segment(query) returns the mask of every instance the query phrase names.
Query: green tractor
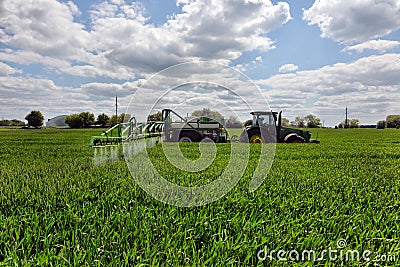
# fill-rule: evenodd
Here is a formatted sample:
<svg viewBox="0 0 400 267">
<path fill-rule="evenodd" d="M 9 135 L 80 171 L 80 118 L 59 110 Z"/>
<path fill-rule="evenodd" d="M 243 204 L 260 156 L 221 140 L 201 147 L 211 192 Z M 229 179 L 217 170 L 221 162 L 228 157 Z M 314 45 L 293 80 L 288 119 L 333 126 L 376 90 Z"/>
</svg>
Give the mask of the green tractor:
<svg viewBox="0 0 400 267">
<path fill-rule="evenodd" d="M 239 138 L 240 142 L 259 143 L 271 143 L 275 142 L 282 143 L 319 143 L 319 140 L 311 140 L 311 132 L 293 128 L 283 127 L 282 124 L 281 115 L 282 111 L 278 113 L 276 112 L 255 111 L 250 113 L 253 117 L 253 119 L 246 122 L 244 129 Z"/>
</svg>

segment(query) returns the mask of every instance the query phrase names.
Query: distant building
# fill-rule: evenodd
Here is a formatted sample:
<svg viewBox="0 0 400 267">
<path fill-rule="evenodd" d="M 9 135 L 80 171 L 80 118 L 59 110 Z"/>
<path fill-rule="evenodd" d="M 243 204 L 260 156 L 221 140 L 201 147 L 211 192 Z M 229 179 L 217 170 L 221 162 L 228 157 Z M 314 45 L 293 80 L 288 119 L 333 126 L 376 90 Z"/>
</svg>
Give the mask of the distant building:
<svg viewBox="0 0 400 267">
<path fill-rule="evenodd" d="M 66 128 L 70 127 L 65 123 L 65 117 L 66 119 L 67 115 L 60 115 L 55 117 L 51 119 L 49 119 L 46 123 L 46 127 L 53 127 Z"/>
</svg>

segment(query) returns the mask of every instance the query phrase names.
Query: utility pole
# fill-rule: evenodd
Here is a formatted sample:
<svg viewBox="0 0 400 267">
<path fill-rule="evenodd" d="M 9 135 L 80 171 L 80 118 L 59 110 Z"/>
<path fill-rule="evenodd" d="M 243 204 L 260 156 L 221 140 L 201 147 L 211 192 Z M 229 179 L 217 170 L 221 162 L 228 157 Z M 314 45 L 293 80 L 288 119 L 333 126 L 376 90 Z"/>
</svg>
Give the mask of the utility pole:
<svg viewBox="0 0 400 267">
<path fill-rule="evenodd" d="M 349 128 L 348 117 L 348 109 L 346 105 L 346 109 L 345 116 L 346 114 L 345 124 L 345 128 Z"/>
<path fill-rule="evenodd" d="M 116 122 L 118 122 L 118 104 L 117 95 L 116 93 L 115 102 L 115 108 Z"/>
</svg>

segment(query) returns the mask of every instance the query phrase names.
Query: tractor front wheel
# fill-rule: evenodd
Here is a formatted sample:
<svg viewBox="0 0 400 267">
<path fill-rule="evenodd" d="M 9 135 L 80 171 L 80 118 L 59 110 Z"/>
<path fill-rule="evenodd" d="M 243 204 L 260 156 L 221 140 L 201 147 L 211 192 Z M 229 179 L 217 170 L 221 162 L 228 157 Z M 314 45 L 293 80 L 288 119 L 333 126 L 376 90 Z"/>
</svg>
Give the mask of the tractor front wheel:
<svg viewBox="0 0 400 267">
<path fill-rule="evenodd" d="M 290 134 L 286 136 L 284 140 L 285 143 L 304 143 L 305 141 L 305 139 L 297 134 Z"/>
</svg>

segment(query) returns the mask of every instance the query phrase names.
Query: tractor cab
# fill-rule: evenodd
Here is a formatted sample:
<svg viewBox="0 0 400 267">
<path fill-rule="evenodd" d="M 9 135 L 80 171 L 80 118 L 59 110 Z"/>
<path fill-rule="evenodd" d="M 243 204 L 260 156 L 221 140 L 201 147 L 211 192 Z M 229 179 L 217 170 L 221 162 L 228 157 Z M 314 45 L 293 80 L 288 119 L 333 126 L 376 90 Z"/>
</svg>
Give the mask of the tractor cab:
<svg viewBox="0 0 400 267">
<path fill-rule="evenodd" d="M 277 113 L 275 112 L 266 112 L 256 111 L 249 113 L 253 116 L 252 125 L 255 126 L 261 126 L 259 127 L 268 126 L 274 126 L 276 125 L 276 121 Z"/>
</svg>

